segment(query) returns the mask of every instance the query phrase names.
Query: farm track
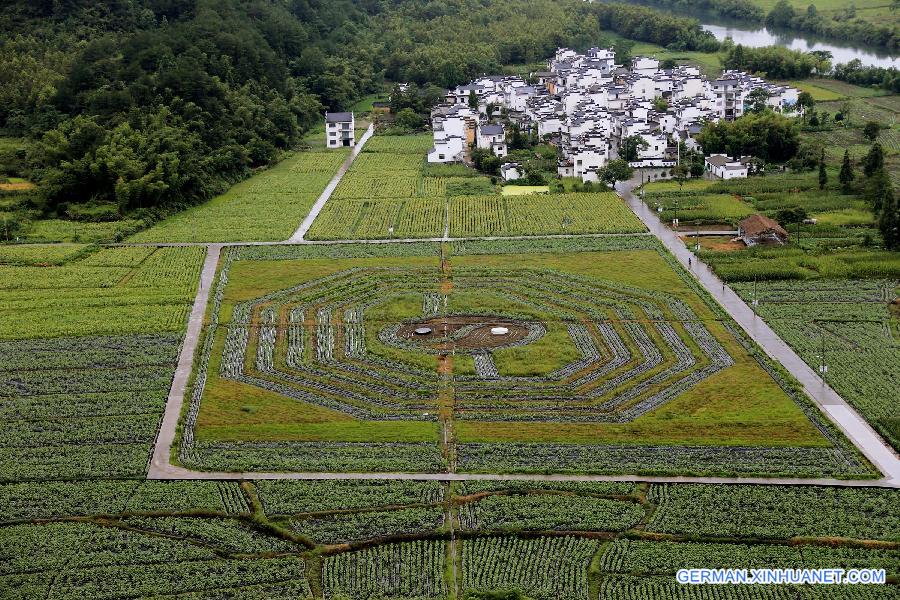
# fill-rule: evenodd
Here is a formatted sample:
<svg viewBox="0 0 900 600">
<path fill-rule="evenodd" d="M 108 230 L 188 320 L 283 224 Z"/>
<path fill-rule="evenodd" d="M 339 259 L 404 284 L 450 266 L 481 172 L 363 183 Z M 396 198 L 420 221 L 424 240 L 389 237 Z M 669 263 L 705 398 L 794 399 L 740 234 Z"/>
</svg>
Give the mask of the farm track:
<svg viewBox="0 0 900 600">
<path fill-rule="evenodd" d="M 293 242 L 301 241 L 306 234 L 332 194 L 341 180 L 362 150 L 366 142 L 370 139 L 374 132 L 374 124 L 370 124 L 363 136 L 342 165 L 316 201 L 308 214 L 301 223 L 296 231 L 288 241 Z"/>
<path fill-rule="evenodd" d="M 278 242 L 190 243 L 155 244 L 120 244 L 151 246 L 204 246 L 208 249 L 174 378 L 148 470 L 148 479 L 274 480 L 278 479 L 317 480 L 373 480 L 377 479 L 459 481 L 581 481 L 790 485 L 820 485 L 846 487 L 879 487 L 900 488 L 900 458 L 847 402 L 829 386 L 804 362 L 728 287 L 688 250 L 677 234 L 661 223 L 658 217 L 631 192 L 636 182 L 621 183 L 616 190 L 650 231 L 643 234 L 604 234 L 491 237 L 321 241 L 313 242 L 301 239 L 371 134 L 370 129 L 290 240 Z M 803 386 L 805 391 L 819 407 L 884 475 L 881 479 L 847 480 L 830 478 L 649 476 L 636 475 L 520 474 L 365 472 L 354 473 L 250 472 L 207 472 L 188 469 L 171 464 L 171 453 L 176 437 L 179 420 L 208 301 L 222 247 L 234 246 L 302 244 L 314 245 L 369 244 L 566 238 L 617 237 L 632 235 L 654 235 L 720 304 L 766 353 L 785 367 Z"/>
</svg>

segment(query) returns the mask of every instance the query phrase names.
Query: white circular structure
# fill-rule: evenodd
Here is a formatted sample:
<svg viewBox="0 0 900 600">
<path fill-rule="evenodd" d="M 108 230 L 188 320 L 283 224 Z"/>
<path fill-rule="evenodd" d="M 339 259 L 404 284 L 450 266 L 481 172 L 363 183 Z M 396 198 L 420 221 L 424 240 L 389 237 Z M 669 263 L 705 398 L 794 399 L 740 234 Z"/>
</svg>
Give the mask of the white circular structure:
<svg viewBox="0 0 900 600">
<path fill-rule="evenodd" d="M 501 335 L 505 335 L 509 333 L 509 329 L 506 327 L 499 326 L 495 327 L 492 327 L 490 330 L 491 335 L 499 336 Z"/>
<path fill-rule="evenodd" d="M 432 329 L 429 327 L 419 327 L 415 329 L 415 334 L 418 335 L 427 335 L 431 333 L 432 333 Z"/>
</svg>

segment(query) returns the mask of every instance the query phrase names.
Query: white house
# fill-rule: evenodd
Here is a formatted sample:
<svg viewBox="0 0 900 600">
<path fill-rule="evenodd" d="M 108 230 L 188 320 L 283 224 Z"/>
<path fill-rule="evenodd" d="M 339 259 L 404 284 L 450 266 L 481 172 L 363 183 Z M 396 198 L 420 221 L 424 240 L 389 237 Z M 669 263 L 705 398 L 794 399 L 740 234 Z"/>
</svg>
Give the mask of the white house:
<svg viewBox="0 0 900 600">
<path fill-rule="evenodd" d="M 643 57 L 639 56 L 633 58 L 631 68 L 632 72 L 643 74 L 652 75 L 656 73 L 659 69 L 660 62 L 655 58 Z"/>
<path fill-rule="evenodd" d="M 713 154 L 705 158 L 706 171 L 721 179 L 746 178 L 748 175 L 748 165 L 742 161 L 733 161 L 727 155 L 721 154 Z"/>
<path fill-rule="evenodd" d="M 458 162 L 464 160 L 469 145 L 474 139 L 477 120 L 477 113 L 465 104 L 457 104 L 452 106 L 442 105 L 435 107 L 432 111 L 432 122 L 434 145 L 427 155 L 427 162 L 432 163 L 443 163 Z"/>
<path fill-rule="evenodd" d="M 489 124 L 479 124 L 477 135 L 477 148 L 490 150 L 495 156 L 504 157 L 507 155 L 507 147 L 503 125 Z"/>
<path fill-rule="evenodd" d="M 355 146 L 355 121 L 353 112 L 336 112 L 334 113 L 326 112 L 325 118 L 326 122 L 326 147 L 331 149 L 343 147 L 351 147 Z"/>
<path fill-rule="evenodd" d="M 500 174 L 504 181 L 512 181 L 520 179 L 524 173 L 523 169 L 519 163 L 512 162 L 510 163 L 504 163 L 500 168 Z"/>
</svg>

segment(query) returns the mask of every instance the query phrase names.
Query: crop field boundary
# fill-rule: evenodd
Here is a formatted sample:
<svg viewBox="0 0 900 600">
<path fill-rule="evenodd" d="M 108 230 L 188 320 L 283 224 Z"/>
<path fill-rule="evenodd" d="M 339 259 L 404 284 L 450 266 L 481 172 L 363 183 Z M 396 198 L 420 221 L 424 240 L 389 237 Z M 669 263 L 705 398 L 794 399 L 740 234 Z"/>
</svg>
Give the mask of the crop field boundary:
<svg viewBox="0 0 900 600">
<path fill-rule="evenodd" d="M 756 316 L 748 322 L 744 313 L 752 311 L 738 296 L 680 243 L 675 234 L 665 229 L 657 217 L 630 192 L 634 183 L 624 183 L 616 190 L 633 212 L 650 231 L 642 233 L 550 234 L 534 235 L 466 237 L 450 237 L 445 217 L 443 237 L 426 238 L 312 241 L 303 239 L 318 215 L 373 133 L 371 125 L 296 231 L 288 240 L 271 242 L 116 244 L 122 246 L 203 246 L 207 250 L 177 367 L 148 467 L 149 479 L 343 479 L 391 479 L 457 481 L 581 481 L 701 483 L 752 483 L 778 485 L 878 486 L 900 488 L 900 458 L 850 405 L 825 383 L 775 334 Z M 398 244 L 628 237 L 656 237 L 685 269 L 769 356 L 785 367 L 802 385 L 806 393 L 827 416 L 884 476 L 879 480 L 861 479 L 770 477 L 648 476 L 638 475 L 511 474 L 370 472 L 342 473 L 313 472 L 233 472 L 199 471 L 172 464 L 172 451 L 180 429 L 179 421 L 184 409 L 186 393 L 203 328 L 203 323 L 222 250 L 229 247 L 294 245 L 325 246 L 371 244 Z"/>
<path fill-rule="evenodd" d="M 896 469 L 897 457 L 891 451 L 889 459 L 860 444 L 856 436 L 849 434 L 846 422 L 848 418 L 866 424 L 832 389 L 831 394 L 837 398 L 837 406 L 820 401 L 820 397 L 806 386 L 807 392 L 858 448 L 868 458 L 887 476 L 880 479 L 862 479 L 858 480 L 829 478 L 676 476 L 611 475 L 446 473 L 364 472 L 339 473 L 319 472 L 229 472 L 192 470 L 171 464 L 171 452 L 179 429 L 179 419 L 184 407 L 184 400 L 208 302 L 222 249 L 231 246 L 278 245 L 274 244 L 236 243 L 232 244 L 201 244 L 209 248 L 201 273 L 201 279 L 189 319 L 188 330 L 179 358 L 178 367 L 172 385 L 148 470 L 148 479 L 198 479 L 231 480 L 261 479 L 332 480 L 368 480 L 387 479 L 419 481 L 554 481 L 615 482 L 759 484 L 770 485 L 817 485 L 851 487 L 879 487 L 900 488 L 900 478 Z M 610 234 L 585 235 L 520 236 L 520 239 L 614 237 Z M 455 241 L 442 238 L 431 240 L 407 240 L 410 243 Z M 874 431 L 870 430 L 876 441 L 887 451 L 886 447 Z M 508 240 L 511 238 L 471 238 L 475 240 Z M 341 242 L 322 242 L 309 245 L 337 245 Z M 700 279 L 700 283 L 715 297 L 715 293 Z M 384 240 L 373 243 L 397 243 L 399 240 Z M 676 255 L 676 259 L 686 263 L 686 259 Z M 829 409 L 846 409 L 837 412 Z"/>
</svg>

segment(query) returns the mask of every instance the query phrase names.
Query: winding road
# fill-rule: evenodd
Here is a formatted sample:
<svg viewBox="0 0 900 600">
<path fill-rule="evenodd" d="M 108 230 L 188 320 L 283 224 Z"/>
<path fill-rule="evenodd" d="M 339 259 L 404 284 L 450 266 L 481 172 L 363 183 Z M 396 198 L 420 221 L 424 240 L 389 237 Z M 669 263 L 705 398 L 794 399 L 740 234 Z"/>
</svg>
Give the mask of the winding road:
<svg viewBox="0 0 900 600">
<path fill-rule="evenodd" d="M 241 242 L 226 244 L 173 244 L 169 245 L 203 245 L 208 249 L 164 414 L 148 469 L 147 479 L 193 479 L 242 480 L 246 479 L 349 480 L 381 479 L 459 481 L 554 481 L 753 484 L 774 485 L 822 485 L 848 487 L 879 487 L 900 488 L 900 458 L 852 407 L 829 386 L 782 340 L 753 311 L 738 295 L 714 275 L 656 215 L 632 193 L 637 182 L 622 182 L 617 187 L 617 192 L 647 227 L 650 235 L 657 237 L 674 256 L 723 307 L 729 314 L 768 355 L 782 364 L 803 386 L 805 391 L 821 409 L 883 474 L 881 479 L 849 480 L 826 478 L 692 477 L 684 476 L 425 473 L 387 472 L 332 473 L 322 472 L 212 472 L 191 470 L 172 464 L 171 457 L 196 352 L 221 250 L 227 246 L 296 244 L 367 244 L 457 241 L 448 237 L 425 239 L 356 240 L 313 242 L 302 239 L 372 133 L 371 126 L 290 239 L 282 242 Z M 458 240 L 493 240 L 586 237 L 613 237 L 600 234 L 583 236 L 569 235 L 464 238 Z"/>
</svg>

